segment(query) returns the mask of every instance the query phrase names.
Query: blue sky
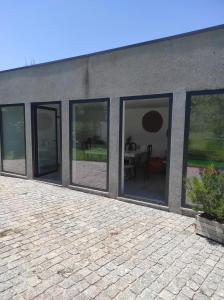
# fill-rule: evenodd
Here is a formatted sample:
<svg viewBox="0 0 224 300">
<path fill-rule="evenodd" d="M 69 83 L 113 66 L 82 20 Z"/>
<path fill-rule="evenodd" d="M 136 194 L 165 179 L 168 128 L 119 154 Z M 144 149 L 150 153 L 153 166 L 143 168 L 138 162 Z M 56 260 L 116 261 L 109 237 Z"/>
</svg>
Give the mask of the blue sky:
<svg viewBox="0 0 224 300">
<path fill-rule="evenodd" d="M 217 25 L 224 23 L 224 0 L 0 0 L 0 70 L 23 66 L 34 62 L 39 63 L 108 49 L 145 41 Z"/>
</svg>

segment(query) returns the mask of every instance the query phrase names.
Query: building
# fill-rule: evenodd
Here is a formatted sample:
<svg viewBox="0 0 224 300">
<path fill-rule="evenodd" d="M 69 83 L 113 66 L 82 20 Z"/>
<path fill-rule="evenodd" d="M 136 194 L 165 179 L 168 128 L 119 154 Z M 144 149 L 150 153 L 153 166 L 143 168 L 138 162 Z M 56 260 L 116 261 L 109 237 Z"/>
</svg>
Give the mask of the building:
<svg viewBox="0 0 224 300">
<path fill-rule="evenodd" d="M 224 25 L 189 33 L 87 55 L 8 70 L 0 72 L 1 152 L 1 175 L 18 176 L 24 178 L 32 178 L 54 182 L 76 189 L 138 203 L 178 213 L 191 214 L 191 205 L 187 199 L 184 186 L 185 178 L 197 174 L 212 161 L 219 170 L 224 170 Z"/>
</svg>

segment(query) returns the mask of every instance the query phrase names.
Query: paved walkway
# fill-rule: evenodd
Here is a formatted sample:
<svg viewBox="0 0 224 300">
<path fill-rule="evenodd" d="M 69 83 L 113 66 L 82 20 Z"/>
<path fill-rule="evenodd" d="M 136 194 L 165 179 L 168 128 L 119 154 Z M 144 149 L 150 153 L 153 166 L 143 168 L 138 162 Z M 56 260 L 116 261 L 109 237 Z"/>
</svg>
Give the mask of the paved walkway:
<svg viewBox="0 0 224 300">
<path fill-rule="evenodd" d="M 194 230 L 193 219 L 177 215 L 98 196 L 83 193 L 35 181 L 29 181 L 4 177 L 0 177 L 0 299 L 44 299 L 125 299 L 130 300 L 139 299 L 224 299 L 224 247 L 195 235 Z"/>
</svg>

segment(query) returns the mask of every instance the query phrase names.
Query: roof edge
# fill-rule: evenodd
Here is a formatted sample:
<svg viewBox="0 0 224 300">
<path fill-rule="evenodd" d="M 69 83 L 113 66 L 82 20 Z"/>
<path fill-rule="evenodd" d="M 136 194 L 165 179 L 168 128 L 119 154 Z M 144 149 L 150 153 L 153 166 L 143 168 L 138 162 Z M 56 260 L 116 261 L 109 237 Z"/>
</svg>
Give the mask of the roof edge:
<svg viewBox="0 0 224 300">
<path fill-rule="evenodd" d="M 221 29 L 224 29 L 224 24 L 219 24 L 221 25 L 218 25 L 201 29 L 187 32 L 166 37 L 156 39 L 139 43 L 113 48 L 106 50 L 99 51 L 87 54 L 79 55 L 77 56 L 60 59 L 37 64 L 19 67 L 9 69 L 1 70 L 0 73 L 10 72 L 22 69 L 26 69 L 38 67 L 51 64 L 63 62 L 71 60 L 89 57 L 102 54 L 110 53 L 118 51 L 127 49 L 141 46 L 148 45 L 160 42 L 186 37 L 202 33 Z"/>
</svg>

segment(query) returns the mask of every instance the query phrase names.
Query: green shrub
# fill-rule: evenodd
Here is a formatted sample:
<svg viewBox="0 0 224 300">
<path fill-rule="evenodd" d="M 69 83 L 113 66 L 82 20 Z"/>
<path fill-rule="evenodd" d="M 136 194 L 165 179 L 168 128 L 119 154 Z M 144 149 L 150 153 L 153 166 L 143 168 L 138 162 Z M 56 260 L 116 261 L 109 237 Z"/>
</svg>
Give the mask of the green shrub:
<svg viewBox="0 0 224 300">
<path fill-rule="evenodd" d="M 187 179 L 186 186 L 187 190 L 187 194 L 191 201 L 193 205 L 193 209 L 197 211 L 202 211 L 212 218 L 216 219 L 220 221 L 224 221 L 224 174 L 220 174 L 214 167 L 214 165 L 210 165 L 209 167 L 202 172 L 200 178 L 194 177 Z"/>
</svg>

